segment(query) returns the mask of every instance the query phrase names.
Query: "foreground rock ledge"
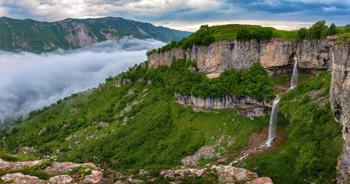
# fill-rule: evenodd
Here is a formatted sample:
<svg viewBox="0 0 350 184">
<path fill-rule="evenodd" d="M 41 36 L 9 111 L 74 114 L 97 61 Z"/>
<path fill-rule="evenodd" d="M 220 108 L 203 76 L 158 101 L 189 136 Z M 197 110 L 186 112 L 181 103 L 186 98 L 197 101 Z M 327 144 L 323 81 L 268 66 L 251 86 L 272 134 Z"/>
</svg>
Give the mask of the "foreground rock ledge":
<svg viewBox="0 0 350 184">
<path fill-rule="evenodd" d="M 49 180 L 42 180 L 36 176 L 26 175 L 21 173 L 21 169 L 29 169 L 43 165 L 40 164 L 44 163 L 44 160 L 31 161 L 13 162 L 9 162 L 0 160 L 0 169 L 8 173 L 1 176 L 1 180 L 5 183 L 18 184 L 70 184 L 75 183 L 94 184 L 101 183 L 103 178 L 103 174 L 94 164 L 90 163 L 86 163 L 82 164 L 70 162 L 54 162 L 39 171 L 50 176 Z M 91 172 L 82 175 L 79 173 L 72 173 L 72 171 L 82 169 L 85 171 L 89 171 Z"/>
<path fill-rule="evenodd" d="M 204 175 L 204 173 L 210 169 L 215 170 L 218 176 L 219 182 L 219 183 L 224 184 L 273 184 L 271 178 L 267 177 L 258 177 L 258 174 L 254 172 L 241 168 L 239 168 L 227 165 L 221 166 L 215 165 L 210 168 L 197 169 L 185 168 L 178 169 L 174 170 L 163 170 L 159 175 L 167 179 L 176 183 L 181 183 L 181 180 L 183 180 L 188 177 L 200 177 Z"/>
</svg>

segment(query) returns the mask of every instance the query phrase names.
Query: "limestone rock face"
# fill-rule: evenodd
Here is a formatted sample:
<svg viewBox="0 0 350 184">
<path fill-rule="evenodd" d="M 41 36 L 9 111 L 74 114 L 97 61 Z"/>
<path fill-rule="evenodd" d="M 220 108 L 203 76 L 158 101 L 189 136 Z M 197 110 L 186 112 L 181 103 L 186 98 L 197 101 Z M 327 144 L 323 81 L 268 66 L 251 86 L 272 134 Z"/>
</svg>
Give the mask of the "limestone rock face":
<svg viewBox="0 0 350 184">
<path fill-rule="evenodd" d="M 329 69 L 331 66 L 331 50 L 330 48 L 331 46 L 328 40 L 324 39 L 320 40 L 304 40 L 301 42 L 297 44 L 297 51 L 296 55 L 298 56 L 298 64 L 300 68 L 309 69 Z"/>
<path fill-rule="evenodd" d="M 265 115 L 266 108 L 267 104 L 263 102 L 258 101 L 252 98 L 244 96 L 233 96 L 227 95 L 223 97 L 218 97 L 216 98 L 212 97 L 200 98 L 202 97 L 189 96 L 177 94 L 175 96 L 177 100 L 178 103 L 181 104 L 193 107 L 195 110 L 212 109 L 217 109 L 236 108 L 240 109 L 240 112 L 248 117 L 260 117 Z"/>
<path fill-rule="evenodd" d="M 91 35 L 90 32 L 91 32 L 90 28 L 86 25 L 84 24 L 71 21 L 65 21 L 62 25 L 63 29 L 66 34 L 65 38 L 70 44 L 76 47 L 80 47 L 80 48 L 88 46 L 98 42 L 98 41 L 97 37 Z"/>
<path fill-rule="evenodd" d="M 350 182 L 350 76 L 348 75 L 350 71 L 350 45 L 338 45 L 333 48 L 333 54 L 334 60 L 332 70 L 332 79 L 330 91 L 330 100 L 332 109 L 336 120 L 343 125 L 343 137 L 344 141 L 343 150 L 343 154 L 339 157 L 338 162 L 338 168 L 337 166 L 338 173 L 337 182 L 342 184 L 346 184 Z"/>
<path fill-rule="evenodd" d="M 244 68 L 248 68 L 259 60 L 260 47 L 260 43 L 254 40 L 250 41 L 223 41 L 215 42 L 207 46 L 194 46 L 191 48 L 186 49 L 176 48 L 170 50 L 162 53 L 154 53 L 149 56 L 149 67 L 157 67 L 163 65 L 170 65 L 172 61 L 179 59 L 185 59 L 185 58 L 193 60 L 197 62 L 197 68 L 201 71 L 208 73 L 220 73 L 230 68 L 235 68 L 239 69 Z"/>
<path fill-rule="evenodd" d="M 258 41 L 254 40 L 246 41 L 239 41 L 235 40 L 229 41 L 220 41 L 214 42 L 207 46 L 194 46 L 191 48 L 186 49 L 176 48 L 160 53 L 153 53 L 148 58 L 150 68 L 151 67 L 157 67 L 163 65 L 169 65 L 174 61 L 178 59 L 190 59 L 196 61 L 198 70 L 207 74 L 216 73 L 221 73 L 228 69 L 236 69 L 249 68 L 255 63 L 260 62 L 262 66 L 272 73 L 269 74 L 282 73 L 292 70 L 292 65 L 294 62 L 294 56 L 297 56 L 298 60 L 298 67 L 309 70 L 328 69 L 331 67 L 331 49 L 330 40 L 326 39 L 316 40 L 306 40 L 298 42 L 297 41 L 285 40 L 277 38 L 274 38 L 269 41 Z"/>
<path fill-rule="evenodd" d="M 262 43 L 261 45 L 260 60 L 261 65 L 265 68 L 275 68 L 287 66 L 291 65 L 294 62 L 293 57 L 295 53 L 295 43 L 291 41 L 278 39 L 272 39 L 271 41 Z"/>
</svg>

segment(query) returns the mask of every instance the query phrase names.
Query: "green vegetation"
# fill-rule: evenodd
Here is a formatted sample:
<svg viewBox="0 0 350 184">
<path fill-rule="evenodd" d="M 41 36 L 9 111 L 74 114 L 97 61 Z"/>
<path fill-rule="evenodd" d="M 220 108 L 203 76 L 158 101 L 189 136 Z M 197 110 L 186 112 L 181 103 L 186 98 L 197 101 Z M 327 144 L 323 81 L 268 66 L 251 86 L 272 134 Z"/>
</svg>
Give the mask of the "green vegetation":
<svg viewBox="0 0 350 184">
<path fill-rule="evenodd" d="M 347 25 L 343 27 L 338 27 L 337 29 L 338 34 L 339 32 L 338 39 L 339 44 L 350 44 L 350 24 L 348 25 Z"/>
<path fill-rule="evenodd" d="M 253 25 L 244 25 L 232 24 L 230 25 L 226 25 L 214 26 L 210 27 L 206 25 L 201 26 L 199 30 L 193 33 L 189 36 L 177 42 L 173 41 L 161 48 L 152 50 L 147 53 L 149 55 L 156 52 L 160 53 L 169 50 L 173 48 L 182 48 L 184 49 L 192 47 L 194 45 L 208 45 L 214 41 L 229 40 L 247 40 L 254 39 L 259 41 L 262 40 L 269 40 L 274 37 L 286 39 L 297 39 L 297 31 L 289 31 L 279 30 L 269 27 L 264 27 Z"/>
<path fill-rule="evenodd" d="M 301 28 L 298 32 L 298 38 L 299 40 L 310 39 L 319 39 L 324 38 L 327 36 L 335 35 L 338 33 L 336 25 L 333 23 L 332 23 L 329 28 L 326 24 L 326 21 L 322 20 L 317 22 L 312 26 L 309 29 L 305 28 Z"/>
<path fill-rule="evenodd" d="M 256 40 L 260 41 L 265 40 L 269 40 L 273 38 L 280 38 L 290 40 L 318 39 L 324 38 L 327 36 L 335 35 L 339 34 L 343 40 L 348 40 L 350 32 L 350 25 L 345 26 L 344 28 L 338 27 L 333 23 L 328 27 L 325 21 L 322 20 L 317 22 L 312 26 L 309 29 L 305 28 L 301 28 L 300 30 L 296 31 L 277 30 L 277 29 L 269 27 L 263 27 L 255 25 L 236 25 L 238 24 L 226 25 L 214 26 L 210 27 L 206 25 L 201 26 L 197 32 L 193 33 L 189 36 L 179 41 L 173 41 L 166 45 L 158 49 L 150 50 L 152 51 L 147 52 L 147 56 L 153 53 L 161 53 L 169 50 L 173 48 L 181 48 L 185 49 L 190 48 L 195 45 L 203 46 L 208 45 L 214 41 L 229 40 Z"/>
<path fill-rule="evenodd" d="M 331 75 L 327 72 L 320 72 L 314 77 L 310 79 L 305 83 L 300 85 L 295 89 L 283 94 L 281 99 L 280 106 L 281 115 L 287 117 L 291 121 L 287 124 L 284 122 L 278 122 L 285 125 L 288 135 L 287 140 L 282 144 L 268 152 L 255 156 L 247 160 L 242 166 L 257 170 L 260 174 L 272 177 L 274 183 L 284 184 L 295 183 L 305 183 L 326 184 L 335 183 L 336 173 L 335 167 L 337 160 L 337 156 L 340 155 L 342 146 L 340 125 L 336 123 L 331 112 L 328 97 Z"/>
<path fill-rule="evenodd" d="M 200 82 L 206 77 L 202 73 L 190 72 L 194 62 L 179 61 L 168 67 L 161 67 L 155 70 L 147 69 L 140 67 L 135 67 L 118 78 L 109 79 L 107 83 L 93 90 L 73 96 L 41 111 L 34 113 L 27 119 L 11 127 L 2 133 L 1 137 L 6 137 L 2 140 L 5 150 L 15 150 L 23 146 L 34 147 L 40 154 L 57 155 L 59 160 L 81 162 L 93 161 L 97 163 L 106 163 L 115 169 L 123 171 L 137 171 L 142 168 L 156 172 L 160 169 L 178 166 L 183 157 L 192 154 L 202 146 L 208 144 L 214 145 L 221 137 L 231 137 L 236 141 L 230 150 L 237 152 L 246 145 L 249 135 L 268 125 L 268 117 L 257 118 L 252 120 L 240 115 L 236 112 L 231 110 L 222 110 L 215 112 L 195 112 L 190 108 L 186 108 L 176 103 L 174 97 L 174 92 L 178 89 L 187 90 L 194 80 Z M 267 75 L 263 71 L 260 66 L 256 65 L 251 70 L 233 71 L 226 72 L 224 77 L 219 79 L 232 85 L 230 88 L 238 90 L 229 79 L 237 80 L 242 92 L 254 87 L 254 82 L 258 82 L 256 88 L 264 90 L 263 82 L 254 81 L 247 75 L 258 77 L 268 83 Z M 153 82 L 150 86 L 143 83 L 133 82 L 150 75 Z M 128 79 L 132 81 L 116 89 L 115 82 L 121 78 Z"/>
<path fill-rule="evenodd" d="M 140 169 L 145 169 L 156 175 L 161 169 L 172 168 L 178 166 L 182 158 L 193 153 L 204 145 L 217 145 L 219 139 L 235 140 L 233 145 L 220 145 L 221 154 L 236 155 L 247 145 L 249 136 L 253 133 L 267 127 L 269 117 L 256 118 L 252 120 L 240 115 L 234 110 L 218 110 L 210 112 L 196 112 L 175 102 L 174 93 L 191 94 L 198 96 L 221 96 L 225 94 L 246 95 L 262 100 L 269 101 L 280 86 L 289 82 L 290 77 L 286 75 L 269 78 L 263 68 L 257 64 L 248 69 L 242 70 L 228 70 L 216 79 L 209 79 L 202 73 L 195 72 L 195 65 L 192 61 L 179 60 L 168 66 L 162 66 L 156 69 L 151 69 L 144 65 L 137 65 L 115 78 L 110 78 L 98 88 L 66 98 L 56 104 L 31 114 L 27 119 L 12 125 L 0 133 L 1 139 L 0 144 L 5 149 L 9 151 L 17 150 L 23 146 L 34 147 L 40 154 L 57 155 L 60 161 L 89 162 L 104 163 L 115 170 L 136 173 Z M 334 183 L 336 160 L 340 154 L 342 145 L 340 125 L 335 122 L 331 112 L 328 97 L 328 93 L 330 85 L 330 74 L 326 72 L 320 72 L 316 75 L 300 74 L 300 86 L 283 94 L 280 104 L 280 115 L 278 127 L 284 138 L 280 144 L 268 151 L 249 158 L 240 164 L 240 166 L 256 171 L 262 176 L 271 176 L 275 184 L 304 183 L 326 184 Z M 211 172 L 200 178 L 188 178 L 185 183 L 213 183 L 217 182 L 217 176 Z M 200 164 L 204 164 L 217 159 L 201 160 Z M 115 87 L 120 80 L 125 81 L 123 86 Z M 157 178 L 156 183 L 167 183 L 161 178 Z"/>
<path fill-rule="evenodd" d="M 173 62 L 171 66 L 162 66 L 156 69 L 149 69 L 141 66 L 137 66 L 125 73 L 125 78 L 129 79 L 132 81 L 137 81 L 138 79 L 149 80 L 156 82 L 168 87 L 168 91 L 185 95 L 192 95 L 200 97 L 222 97 L 227 94 L 234 95 L 243 95 L 256 98 L 258 100 L 263 100 L 268 101 L 272 99 L 273 95 L 273 85 L 271 80 L 267 75 L 267 73 L 260 64 L 254 64 L 251 68 L 243 70 L 236 70 L 234 69 L 225 71 L 220 77 L 213 79 L 208 79 L 204 73 L 195 72 L 195 62 L 182 60 L 175 62 Z"/>
<path fill-rule="evenodd" d="M 15 154 L 13 154 L 5 150 L 0 150 L 0 157 L 2 160 L 9 161 L 16 161 L 31 160 L 35 160 L 36 158 L 36 156 L 32 154 L 20 152 L 18 152 Z"/>
</svg>

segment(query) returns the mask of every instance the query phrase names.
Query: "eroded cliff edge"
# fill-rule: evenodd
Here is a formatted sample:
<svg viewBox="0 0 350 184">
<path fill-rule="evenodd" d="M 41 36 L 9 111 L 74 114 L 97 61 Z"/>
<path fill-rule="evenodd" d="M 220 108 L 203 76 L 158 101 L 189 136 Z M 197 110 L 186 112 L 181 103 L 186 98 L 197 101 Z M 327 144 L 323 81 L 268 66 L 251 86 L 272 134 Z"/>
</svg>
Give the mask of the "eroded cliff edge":
<svg viewBox="0 0 350 184">
<path fill-rule="evenodd" d="M 338 168 L 337 166 L 338 175 L 337 179 L 338 183 L 346 184 L 350 182 L 350 76 L 348 75 L 350 70 L 350 45 L 337 45 L 333 47 L 333 52 L 334 60 L 332 70 L 332 79 L 330 91 L 330 99 L 331 105 L 335 118 L 338 122 L 342 124 L 343 128 L 342 130 L 344 143 L 343 148 L 343 154 L 339 157 L 338 162 Z"/>
<path fill-rule="evenodd" d="M 196 61 L 198 70 L 208 74 L 219 73 L 232 68 L 239 69 L 251 67 L 254 63 L 260 62 L 263 67 L 273 74 L 284 72 L 291 70 L 291 66 L 294 62 L 294 56 L 298 57 L 299 68 L 311 70 L 318 69 L 329 69 L 331 65 L 330 42 L 332 42 L 334 38 L 330 37 L 328 39 L 296 41 L 274 38 L 269 41 L 258 41 L 254 40 L 246 41 L 240 41 L 236 40 L 228 41 L 221 41 L 215 42 L 207 46 L 196 46 L 186 49 L 176 48 L 160 53 L 153 53 L 148 58 L 150 68 L 151 67 L 157 67 L 163 65 L 169 65 L 174 60 L 187 58 Z"/>
</svg>

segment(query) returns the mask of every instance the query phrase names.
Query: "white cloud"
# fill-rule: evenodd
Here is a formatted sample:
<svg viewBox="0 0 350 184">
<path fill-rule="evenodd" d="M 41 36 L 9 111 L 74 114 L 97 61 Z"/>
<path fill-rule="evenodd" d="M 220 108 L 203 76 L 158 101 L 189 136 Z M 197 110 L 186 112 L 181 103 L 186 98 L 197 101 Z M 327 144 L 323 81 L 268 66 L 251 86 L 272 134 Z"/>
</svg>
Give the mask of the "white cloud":
<svg viewBox="0 0 350 184">
<path fill-rule="evenodd" d="M 4 0 L 0 0 L 0 16 L 6 16 L 7 15 L 7 11 L 5 7 L 1 5 L 5 4 L 4 3 Z"/>
<path fill-rule="evenodd" d="M 71 94 L 86 90 L 90 88 L 95 87 L 109 76 L 114 75 L 123 71 L 134 64 L 142 62 L 146 60 L 146 50 L 164 45 L 163 43 L 153 40 L 141 40 L 129 38 L 124 38 L 117 43 L 113 42 L 105 42 L 86 48 L 70 52 L 58 52 L 38 55 L 30 53 L 22 53 L 16 54 L 14 53 L 0 52 L 0 120 L 7 118 L 25 114 L 31 111 L 53 103 L 62 98 Z"/>
<path fill-rule="evenodd" d="M 97 0 L 54 0 L 56 1 L 48 0 L 9 0 L 6 2 L 22 7 L 31 12 L 32 14 L 48 20 L 58 20 L 70 17 L 76 18 L 99 17 L 112 14 L 118 16 L 128 14 L 128 15 L 141 16 L 146 15 L 150 16 L 171 11 L 178 9 L 184 9 L 188 8 L 194 11 L 201 11 L 219 7 L 221 4 L 220 0 L 149 0 L 119 1 Z"/>
</svg>

